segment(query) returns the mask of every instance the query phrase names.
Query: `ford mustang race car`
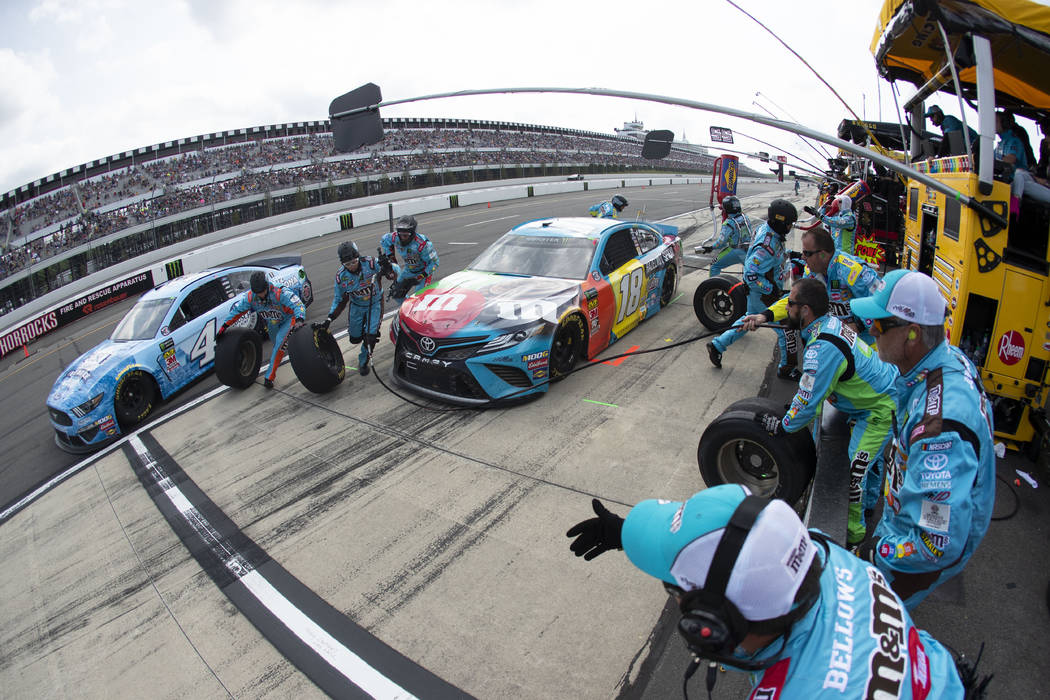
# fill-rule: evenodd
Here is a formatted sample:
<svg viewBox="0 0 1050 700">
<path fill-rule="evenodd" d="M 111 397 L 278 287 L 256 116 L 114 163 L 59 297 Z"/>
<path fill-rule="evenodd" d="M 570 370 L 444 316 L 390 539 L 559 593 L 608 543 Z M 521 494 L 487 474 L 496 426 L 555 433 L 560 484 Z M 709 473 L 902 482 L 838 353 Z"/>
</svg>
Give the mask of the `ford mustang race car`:
<svg viewBox="0 0 1050 700">
<path fill-rule="evenodd" d="M 587 218 L 543 219 L 524 223 L 507 232 L 467 267 L 406 299 L 391 326 L 391 339 L 395 345 L 393 381 L 420 393 L 452 403 L 471 405 L 511 401 L 547 390 L 548 383 L 570 373 L 578 361 L 591 359 L 673 299 L 682 265 L 682 248 L 676 227 L 635 221 Z"/>
<path fill-rule="evenodd" d="M 307 305 L 314 299 L 311 284 L 298 257 L 265 260 L 178 277 L 163 283 L 144 294 L 117 326 L 109 338 L 74 360 L 57 379 L 46 401 L 58 447 L 73 453 L 95 451 L 147 417 L 158 401 L 166 399 L 213 368 L 216 329 L 227 317 L 234 301 L 249 288 L 251 274 L 257 270 L 265 271 L 272 284 L 289 288 Z M 254 327 L 259 321 L 247 315 L 240 322 Z"/>
</svg>

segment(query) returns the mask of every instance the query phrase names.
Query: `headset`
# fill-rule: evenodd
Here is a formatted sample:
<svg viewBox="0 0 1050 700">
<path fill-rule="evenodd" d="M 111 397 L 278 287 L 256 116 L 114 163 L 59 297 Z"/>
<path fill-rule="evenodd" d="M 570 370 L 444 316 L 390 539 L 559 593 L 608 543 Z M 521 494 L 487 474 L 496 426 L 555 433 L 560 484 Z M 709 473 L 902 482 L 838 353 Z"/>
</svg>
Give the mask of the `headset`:
<svg viewBox="0 0 1050 700">
<path fill-rule="evenodd" d="M 793 608 L 788 613 L 768 620 L 748 621 L 734 603 L 726 597 L 726 589 L 737 560 L 748 535 L 763 510 L 771 500 L 749 494 L 735 509 L 715 550 L 704 587 L 683 593 L 678 604 L 683 615 L 678 622 L 678 630 L 689 648 L 696 656 L 749 671 L 764 670 L 778 661 L 777 655 L 765 661 L 752 661 L 734 656 L 734 651 L 748 634 L 782 634 L 785 644 L 792 624 L 807 613 L 820 594 L 819 579 L 824 567 L 816 557 L 796 594 Z M 811 538 L 827 548 L 826 541 L 816 533 L 810 533 Z"/>
</svg>

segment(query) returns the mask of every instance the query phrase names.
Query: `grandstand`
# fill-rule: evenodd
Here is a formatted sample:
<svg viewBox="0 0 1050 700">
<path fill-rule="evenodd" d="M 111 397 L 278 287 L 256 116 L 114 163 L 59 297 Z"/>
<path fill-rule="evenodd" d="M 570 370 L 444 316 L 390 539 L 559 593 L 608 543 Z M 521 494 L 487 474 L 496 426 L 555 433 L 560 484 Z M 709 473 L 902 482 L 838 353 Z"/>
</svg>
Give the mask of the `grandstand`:
<svg viewBox="0 0 1050 700">
<path fill-rule="evenodd" d="M 364 196 L 446 184 L 571 173 L 651 172 L 656 164 L 641 157 L 641 142 L 627 137 L 553 127 L 477 120 L 384 118 L 384 140 L 351 153 L 336 153 L 328 120 L 264 126 L 200 135 L 129 151 L 64 170 L 0 195 L 0 315 L 77 278 L 151 250 L 227 227 L 307 207 Z M 658 162 L 660 171 L 691 173 L 711 172 L 712 157 L 684 145 L 672 148 L 671 156 Z"/>
</svg>

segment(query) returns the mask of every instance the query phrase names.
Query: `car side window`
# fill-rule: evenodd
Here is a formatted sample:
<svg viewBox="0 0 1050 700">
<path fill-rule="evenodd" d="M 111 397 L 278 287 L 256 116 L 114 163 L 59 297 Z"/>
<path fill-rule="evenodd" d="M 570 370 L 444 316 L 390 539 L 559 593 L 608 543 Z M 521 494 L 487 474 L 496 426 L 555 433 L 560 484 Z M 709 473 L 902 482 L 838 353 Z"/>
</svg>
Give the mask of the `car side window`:
<svg viewBox="0 0 1050 700">
<path fill-rule="evenodd" d="M 187 322 L 186 316 L 180 307 L 176 309 L 170 322 L 168 325 L 169 332 L 177 329 Z"/>
<path fill-rule="evenodd" d="M 180 306 L 180 310 L 185 314 L 186 322 L 210 311 L 224 302 L 229 298 L 227 291 L 228 281 L 221 279 L 215 279 L 207 282 L 191 292 L 187 296 Z"/>
<path fill-rule="evenodd" d="M 631 230 L 634 241 L 640 254 L 643 254 L 656 248 L 660 242 L 652 231 L 645 229 L 635 228 Z"/>
<path fill-rule="evenodd" d="M 638 252 L 631 234 L 631 229 L 621 229 L 611 234 L 607 240 L 605 246 L 600 264 L 600 271 L 606 275 L 637 256 Z"/>
</svg>

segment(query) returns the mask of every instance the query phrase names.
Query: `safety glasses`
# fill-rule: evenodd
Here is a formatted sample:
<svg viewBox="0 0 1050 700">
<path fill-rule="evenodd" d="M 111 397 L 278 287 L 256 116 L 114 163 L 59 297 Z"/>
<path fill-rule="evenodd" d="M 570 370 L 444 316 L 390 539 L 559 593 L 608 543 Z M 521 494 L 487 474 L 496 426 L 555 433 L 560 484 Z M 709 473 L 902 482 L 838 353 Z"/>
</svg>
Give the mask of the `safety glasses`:
<svg viewBox="0 0 1050 700">
<path fill-rule="evenodd" d="M 872 328 L 877 334 L 882 335 L 895 328 L 902 327 L 910 325 L 910 323 L 894 317 L 873 319 L 872 324 Z"/>
</svg>

